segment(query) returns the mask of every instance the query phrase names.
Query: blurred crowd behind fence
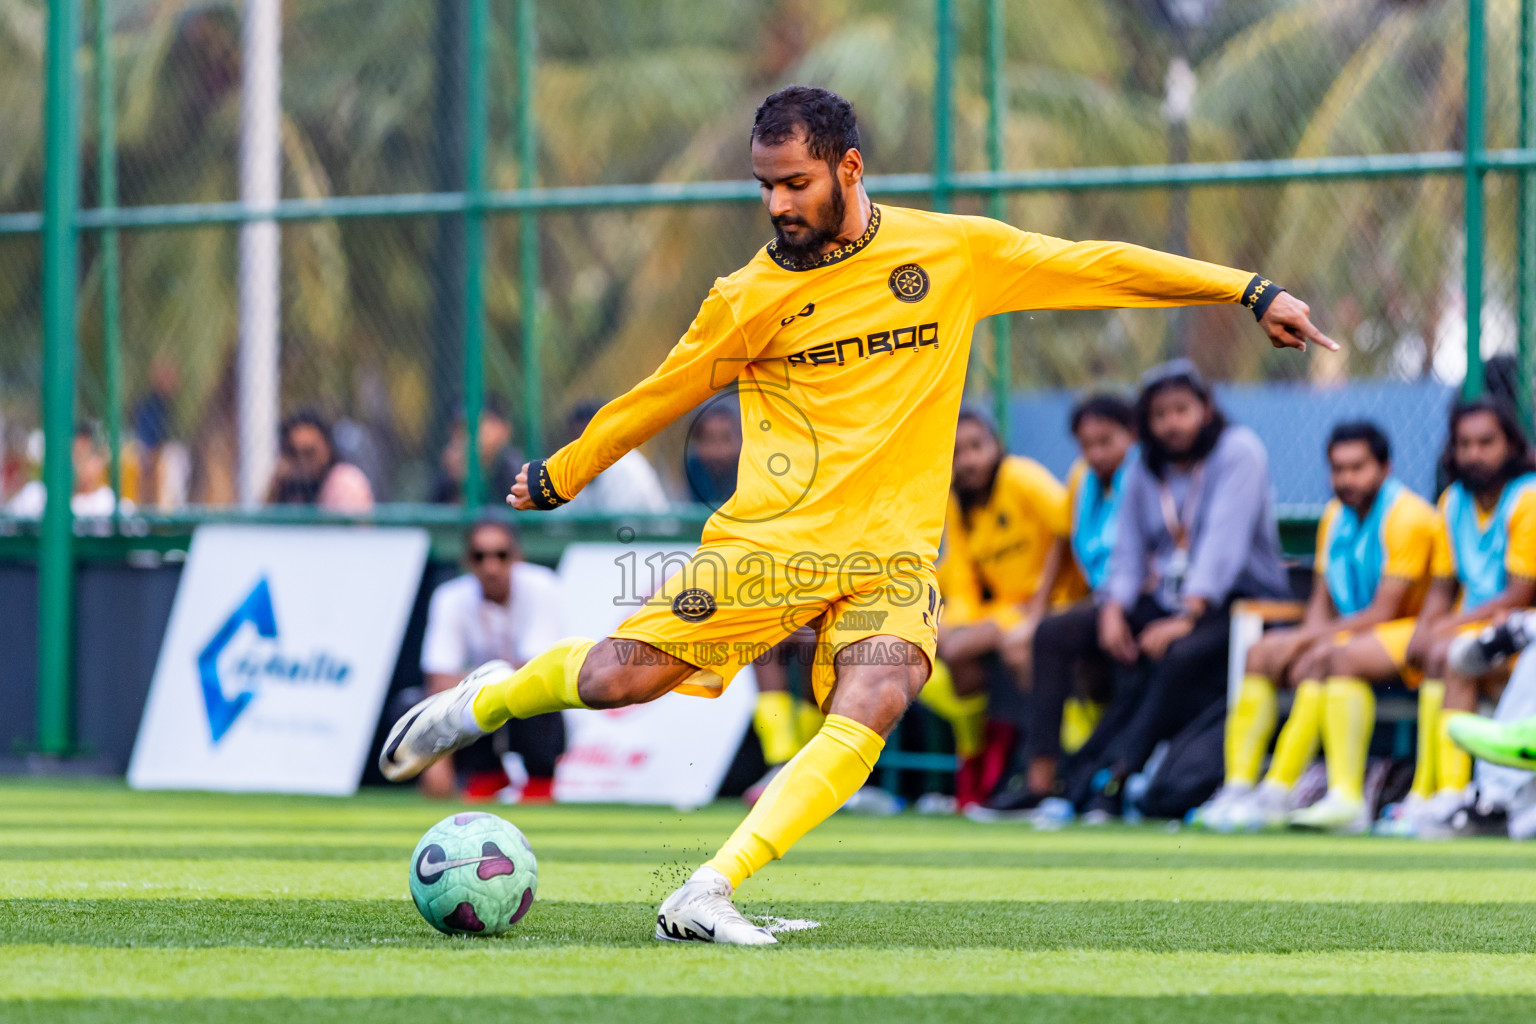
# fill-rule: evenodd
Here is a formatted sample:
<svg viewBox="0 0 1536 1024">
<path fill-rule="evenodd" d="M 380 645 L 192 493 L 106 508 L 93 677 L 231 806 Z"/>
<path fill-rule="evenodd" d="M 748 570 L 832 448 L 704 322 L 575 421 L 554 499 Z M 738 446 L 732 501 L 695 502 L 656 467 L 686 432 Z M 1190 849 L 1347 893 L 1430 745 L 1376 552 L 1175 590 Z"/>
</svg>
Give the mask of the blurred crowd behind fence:
<svg viewBox="0 0 1536 1024">
<path fill-rule="evenodd" d="M 686 326 L 710 281 L 746 262 L 770 233 L 747 168 L 747 126 L 760 98 L 789 81 L 828 86 L 858 106 L 871 193 L 880 201 L 987 214 L 1052 235 L 1125 239 L 1261 271 L 1306 298 L 1345 353 L 1307 360 L 1267 349 L 1240 308 L 1007 315 L 979 326 L 971 383 L 1025 450 L 1060 461 L 1060 393 L 1103 384 L 1131 385 L 1149 364 L 1185 353 L 1220 381 L 1269 441 L 1283 504 L 1319 502 L 1314 436 L 1334 419 L 1381 414 L 1416 465 L 1441 445 L 1447 396 L 1482 390 L 1484 358 L 1504 353 L 1528 423 L 1536 304 L 1536 0 L 654 0 L 51 0 L 10 0 L 0 17 L 0 501 L 39 477 L 55 493 L 105 488 L 125 500 L 99 532 L 138 537 L 219 517 L 291 522 L 315 511 L 265 508 L 281 416 L 313 408 L 333 425 L 337 451 L 367 474 L 383 521 L 454 524 L 490 499 L 499 457 L 546 454 L 569 436 L 568 409 L 619 393 L 654 366 Z M 0 514 L 5 551 L 38 560 L 41 581 L 40 746 L 66 746 L 71 571 L 79 544 L 68 503 L 53 502 L 37 525 Z M 647 447 L 675 499 L 686 502 L 683 424 Z M 104 453 L 96 481 L 75 473 L 79 446 Z M 1311 388 L 1304 413 L 1286 414 L 1304 385 Z"/>
</svg>

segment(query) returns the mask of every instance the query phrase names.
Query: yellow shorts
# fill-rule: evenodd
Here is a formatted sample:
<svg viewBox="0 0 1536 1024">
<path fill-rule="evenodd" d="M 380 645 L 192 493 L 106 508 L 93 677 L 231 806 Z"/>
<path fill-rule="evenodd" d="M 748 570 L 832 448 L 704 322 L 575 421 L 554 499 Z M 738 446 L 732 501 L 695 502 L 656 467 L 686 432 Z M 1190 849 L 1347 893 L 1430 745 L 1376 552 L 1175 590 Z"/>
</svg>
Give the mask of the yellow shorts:
<svg viewBox="0 0 1536 1024">
<path fill-rule="evenodd" d="M 1424 677 L 1422 672 L 1407 663 L 1407 650 L 1416 626 L 1416 618 L 1408 617 L 1393 620 L 1371 627 L 1367 635 L 1374 637 L 1388 654 L 1399 676 L 1410 689 L 1417 689 Z M 1458 627 L 1456 635 L 1476 634 L 1492 624 L 1488 621 L 1481 620 Z M 1340 631 L 1335 638 L 1335 644 L 1341 646 L 1355 635 L 1347 631 Z M 1507 671 L 1518 658 L 1518 654 L 1515 659 L 1511 659 L 1502 671 Z"/>
<path fill-rule="evenodd" d="M 894 636 L 920 649 L 927 673 L 936 654 L 936 632 L 942 609 L 934 569 L 911 554 L 893 556 L 884 562 L 867 552 L 844 556 L 804 553 L 786 556 L 721 541 L 702 545 L 691 558 L 673 560 L 676 570 L 611 636 L 641 641 L 699 669 L 677 688 L 677 692 L 706 697 L 719 697 L 736 673 L 801 627 L 814 626 L 817 635 L 811 677 L 816 703 L 825 709 L 835 681 L 834 659 L 845 647 L 874 636 Z M 906 645 L 874 643 L 859 649 L 860 662 L 891 664 L 914 656 Z"/>
</svg>

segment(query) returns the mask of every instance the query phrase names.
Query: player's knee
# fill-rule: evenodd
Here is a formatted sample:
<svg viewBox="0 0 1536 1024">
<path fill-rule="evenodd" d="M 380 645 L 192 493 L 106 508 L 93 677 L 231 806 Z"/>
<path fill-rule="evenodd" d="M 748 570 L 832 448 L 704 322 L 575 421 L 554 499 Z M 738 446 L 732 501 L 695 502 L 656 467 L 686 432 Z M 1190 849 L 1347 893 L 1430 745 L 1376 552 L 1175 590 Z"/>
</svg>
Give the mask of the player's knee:
<svg viewBox="0 0 1536 1024">
<path fill-rule="evenodd" d="M 1307 680 L 1316 680 L 1341 673 L 1337 667 L 1343 659 L 1345 649 L 1331 644 L 1320 644 L 1308 650 L 1298 659 L 1292 674 L 1294 684 Z"/>
</svg>

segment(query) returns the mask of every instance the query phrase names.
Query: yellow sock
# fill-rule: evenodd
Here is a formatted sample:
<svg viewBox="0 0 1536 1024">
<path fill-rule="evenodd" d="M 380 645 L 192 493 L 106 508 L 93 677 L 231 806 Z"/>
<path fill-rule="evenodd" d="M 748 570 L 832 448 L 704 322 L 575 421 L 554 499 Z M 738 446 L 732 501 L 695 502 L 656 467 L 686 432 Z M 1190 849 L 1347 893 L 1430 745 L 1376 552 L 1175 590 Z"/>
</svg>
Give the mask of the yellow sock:
<svg viewBox="0 0 1536 1024">
<path fill-rule="evenodd" d="M 1064 753 L 1070 754 L 1075 752 L 1083 746 L 1091 735 L 1103 713 L 1103 706 L 1095 702 L 1069 697 L 1064 703 L 1061 730 L 1061 745 Z"/>
<path fill-rule="evenodd" d="M 1277 714 L 1274 682 L 1264 676 L 1250 672 L 1243 677 L 1237 700 L 1227 716 L 1225 740 L 1226 781 L 1251 786 L 1257 781 L 1263 756 L 1276 724 Z"/>
<path fill-rule="evenodd" d="M 770 766 L 784 763 L 794 756 L 801 746 L 795 715 L 795 699 L 792 694 L 782 691 L 764 691 L 759 693 L 752 724 L 761 744 L 765 762 Z"/>
<path fill-rule="evenodd" d="M 576 690 L 579 671 L 595 641 L 574 637 L 562 640 L 518 669 L 504 681 L 484 686 L 475 697 L 472 707 L 476 723 L 487 732 L 497 729 L 511 718 L 521 718 L 572 708 L 585 708 Z"/>
<path fill-rule="evenodd" d="M 932 674 L 920 694 L 919 701 L 948 722 L 953 729 L 957 756 L 962 760 L 979 754 L 982 748 L 984 721 L 987 702 L 985 692 L 961 698 L 956 692 L 951 672 L 942 660 L 934 660 Z"/>
<path fill-rule="evenodd" d="M 1439 791 L 1461 791 L 1470 783 L 1472 774 L 1472 758 L 1451 740 L 1448 730 L 1449 724 L 1456 718 L 1469 712 L 1459 710 L 1443 709 L 1440 714 L 1438 751 Z"/>
<path fill-rule="evenodd" d="M 1332 677 L 1327 680 L 1324 722 L 1324 740 L 1329 789 L 1355 801 L 1363 800 L 1363 787 L 1368 749 L 1374 725 L 1375 704 L 1374 695 L 1369 685 L 1364 679 L 1353 677 Z"/>
<path fill-rule="evenodd" d="M 805 833 L 831 815 L 866 782 L 884 746 L 884 740 L 871 729 L 849 718 L 829 714 L 820 732 L 777 774 L 755 806 L 707 865 L 721 872 L 734 888 L 772 860 L 782 857 Z"/>
<path fill-rule="evenodd" d="M 796 751 L 812 738 L 820 729 L 825 720 L 825 715 L 815 704 L 808 700 L 797 698 L 795 702 L 795 719 L 797 735 Z"/>
<path fill-rule="evenodd" d="M 1439 790 L 1439 762 L 1440 728 L 1439 722 L 1444 696 L 1444 686 L 1441 680 L 1424 680 L 1419 689 L 1416 766 L 1410 794 L 1423 799 L 1431 798 Z"/>
<path fill-rule="evenodd" d="M 1289 716 L 1278 737 L 1269 770 L 1265 777 L 1265 782 L 1290 789 L 1317 756 L 1321 736 L 1324 689 L 1323 684 L 1316 680 L 1303 680 L 1296 688 Z"/>
</svg>

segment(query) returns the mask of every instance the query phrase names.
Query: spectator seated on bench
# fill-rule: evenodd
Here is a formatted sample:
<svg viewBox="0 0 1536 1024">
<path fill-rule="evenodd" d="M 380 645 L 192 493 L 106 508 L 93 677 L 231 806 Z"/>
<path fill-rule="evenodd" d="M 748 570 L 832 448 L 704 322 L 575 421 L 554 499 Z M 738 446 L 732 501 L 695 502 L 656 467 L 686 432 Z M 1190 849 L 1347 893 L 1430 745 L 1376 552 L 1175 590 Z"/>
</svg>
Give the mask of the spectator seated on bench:
<svg viewBox="0 0 1536 1024">
<path fill-rule="evenodd" d="M 1319 521 L 1312 592 L 1300 624 L 1267 632 L 1247 652 L 1241 686 L 1229 707 L 1226 729 L 1226 779 L 1216 796 L 1196 812 L 1196 822 L 1218 831 L 1250 830 L 1290 823 L 1310 827 L 1363 832 L 1371 822 L 1363 795 L 1365 760 L 1374 724 L 1374 696 L 1368 681 L 1402 678 L 1413 686 L 1419 677 L 1406 663 L 1407 646 L 1426 590 L 1437 522 L 1433 507 L 1391 475 L 1390 442 L 1375 424 L 1362 421 L 1337 425 L 1326 448 L 1334 497 Z M 1291 789 L 1317 753 L 1320 739 L 1325 747 L 1330 789 L 1322 801 L 1297 812 L 1291 806 Z M 1291 710 L 1262 783 L 1257 776 L 1277 723 L 1277 687 L 1294 688 Z"/>
</svg>

